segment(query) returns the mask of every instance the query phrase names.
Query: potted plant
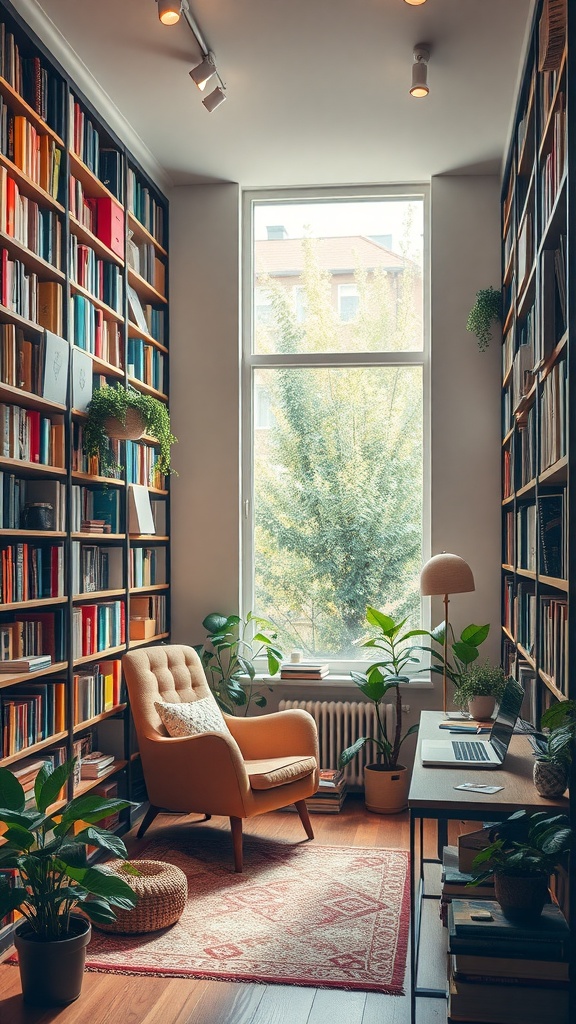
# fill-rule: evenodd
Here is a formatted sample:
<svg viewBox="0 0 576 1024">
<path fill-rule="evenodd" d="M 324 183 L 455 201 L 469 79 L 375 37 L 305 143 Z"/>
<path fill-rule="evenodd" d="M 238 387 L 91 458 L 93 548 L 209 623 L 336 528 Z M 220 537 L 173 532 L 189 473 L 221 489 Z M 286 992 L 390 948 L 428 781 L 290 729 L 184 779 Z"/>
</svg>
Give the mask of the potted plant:
<svg viewBox="0 0 576 1024">
<path fill-rule="evenodd" d="M 398 763 L 401 746 L 408 737 L 418 731 L 418 725 L 413 725 L 402 735 L 402 700 L 400 684 L 410 682 L 409 676 L 402 674 L 408 663 L 418 663 L 413 651 L 420 649 L 407 642 L 413 637 L 426 634 L 424 630 L 410 630 L 402 632 L 407 619 L 397 623 L 388 615 L 368 605 L 366 612 L 366 618 L 373 631 L 371 635 L 361 641 L 361 646 L 373 648 L 383 653 L 364 673 L 351 672 L 351 676 L 364 695 L 374 703 L 377 725 L 377 735 L 373 737 L 361 737 L 342 752 L 339 761 L 341 767 L 345 766 L 356 756 L 366 743 L 373 742 L 377 749 L 377 762 L 364 768 L 366 809 L 378 813 L 397 813 L 407 807 L 408 775 L 406 767 Z M 390 690 L 394 692 L 396 718 L 394 735 L 391 739 L 386 735 L 381 706 L 383 699 Z"/>
<path fill-rule="evenodd" d="M 496 703 L 500 703 L 506 684 L 506 676 L 501 666 L 493 666 L 488 661 L 481 665 L 472 664 L 461 677 L 460 685 L 456 689 L 454 696 L 455 703 L 463 710 L 468 712 L 472 718 L 481 721 L 487 721 L 492 717 Z"/>
<path fill-rule="evenodd" d="M 208 632 L 207 641 L 210 645 L 211 650 L 203 644 L 194 646 L 204 667 L 210 687 L 221 709 L 230 714 L 235 714 L 236 707 L 243 707 L 246 716 L 253 700 L 258 707 L 265 707 L 268 701 L 262 689 L 254 687 L 256 673 L 255 658 L 266 656 L 269 676 L 276 675 L 283 657 L 276 644 L 277 635 L 275 626 L 267 620 L 248 612 L 245 619 L 235 614 L 227 616 L 220 613 L 210 613 L 201 623 Z"/>
<path fill-rule="evenodd" d="M 467 318 L 466 329 L 476 335 L 478 342 L 479 350 L 483 351 L 487 348 L 492 337 L 492 325 L 502 320 L 502 293 L 491 286 L 477 291 L 475 302 Z"/>
<path fill-rule="evenodd" d="M 95 866 L 86 866 L 86 845 L 98 847 L 119 857 L 126 858 L 126 850 L 121 838 L 95 826 L 96 822 L 130 805 L 128 801 L 87 794 L 71 801 L 67 806 L 53 813 L 48 810 L 75 769 L 73 760 L 56 768 L 44 763 L 34 783 L 34 807 L 26 807 L 25 793 L 15 776 L 6 768 L 0 768 L 0 821 L 6 828 L 0 850 L 0 868 L 13 870 L 21 885 L 0 888 L 0 919 L 17 910 L 24 919 L 15 927 L 15 943 L 18 953 L 24 1000 L 35 1005 L 64 1005 L 77 999 L 81 989 L 86 947 L 91 937 L 91 922 L 109 922 L 115 920 L 114 908 L 131 909 L 136 904 L 136 895 L 124 880 Z"/>
<path fill-rule="evenodd" d="M 541 725 L 547 732 L 541 752 L 536 755 L 533 771 L 533 776 L 535 787 L 540 796 L 547 798 L 556 798 L 562 795 L 567 788 L 576 732 L 576 701 L 566 700 L 551 705 L 542 715 Z"/>
<path fill-rule="evenodd" d="M 456 639 L 451 625 L 449 625 L 451 660 L 450 655 L 444 656 L 445 624 L 443 621 L 431 631 L 423 631 L 424 635 L 428 636 L 440 647 L 427 647 L 421 648 L 430 654 L 435 661 L 430 667 L 431 672 L 443 676 L 445 670 L 447 677 L 452 683 L 456 692 L 461 691 L 471 665 L 479 658 L 479 647 L 486 639 L 490 630 L 489 623 L 481 626 L 472 623 L 462 630 L 459 639 Z"/>
<path fill-rule="evenodd" d="M 549 876 L 559 867 L 567 864 L 572 835 L 569 820 L 566 815 L 552 815 L 546 812 L 529 813 L 521 809 L 493 827 L 490 832 L 490 845 L 480 852 L 473 861 L 474 885 L 494 874 L 495 896 L 506 918 L 520 923 L 532 921 L 539 917 L 548 898 Z"/>
<path fill-rule="evenodd" d="M 152 396 L 140 392 L 130 386 L 125 387 L 118 382 L 111 386 L 104 386 L 94 391 L 88 407 L 88 417 L 83 429 L 83 449 L 87 456 L 98 456 L 102 475 L 108 475 L 120 470 L 109 443 L 110 437 L 134 441 L 145 433 L 156 439 L 159 443 L 157 467 L 160 473 L 167 475 L 171 472 L 171 446 L 177 440 L 171 432 L 169 411 L 165 404 Z"/>
</svg>

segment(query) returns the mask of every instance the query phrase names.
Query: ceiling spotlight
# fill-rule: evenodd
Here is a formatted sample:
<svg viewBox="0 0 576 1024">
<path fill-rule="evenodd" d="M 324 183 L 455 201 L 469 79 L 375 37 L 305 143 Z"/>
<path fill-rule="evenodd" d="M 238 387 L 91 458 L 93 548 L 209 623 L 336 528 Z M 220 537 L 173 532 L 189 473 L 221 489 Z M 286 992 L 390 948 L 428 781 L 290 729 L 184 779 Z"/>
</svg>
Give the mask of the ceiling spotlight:
<svg viewBox="0 0 576 1024">
<path fill-rule="evenodd" d="M 223 87 L 218 86 L 207 96 L 202 101 L 203 104 L 210 113 L 225 101 L 227 97 Z"/>
<path fill-rule="evenodd" d="M 205 89 L 208 82 L 216 72 L 215 60 L 213 53 L 208 53 L 203 59 L 201 63 L 195 67 L 189 72 L 190 76 L 201 91 Z"/>
<path fill-rule="evenodd" d="M 181 0 L 158 0 L 158 13 L 161 23 L 169 26 L 177 23 L 181 17 L 182 4 Z"/>
<path fill-rule="evenodd" d="M 427 82 L 427 65 L 430 55 L 430 48 L 428 44 L 417 44 L 414 48 L 413 56 L 414 61 L 412 68 L 412 85 L 410 89 L 410 94 L 416 98 L 422 98 L 428 95 L 429 89 Z"/>
</svg>

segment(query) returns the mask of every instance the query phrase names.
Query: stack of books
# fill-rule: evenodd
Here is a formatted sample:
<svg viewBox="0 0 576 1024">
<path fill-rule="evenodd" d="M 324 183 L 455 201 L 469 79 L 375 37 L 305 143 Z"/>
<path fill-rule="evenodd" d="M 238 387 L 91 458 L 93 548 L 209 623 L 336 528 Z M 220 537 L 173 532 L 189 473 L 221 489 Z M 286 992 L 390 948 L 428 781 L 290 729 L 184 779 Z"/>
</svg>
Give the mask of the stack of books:
<svg viewBox="0 0 576 1024">
<path fill-rule="evenodd" d="M 93 751 L 82 758 L 81 767 L 81 779 L 95 779 L 100 777 L 114 762 L 114 754 L 106 754 L 100 751 Z"/>
<path fill-rule="evenodd" d="M 327 813 L 339 813 L 345 800 L 347 788 L 343 770 L 339 769 L 321 769 L 318 789 L 314 796 L 306 800 L 306 804 L 309 811 Z"/>
<path fill-rule="evenodd" d="M 81 532 L 86 533 L 94 533 L 96 534 L 111 533 L 111 525 L 104 520 L 94 519 L 81 520 Z"/>
<path fill-rule="evenodd" d="M 286 662 L 281 664 L 281 679 L 287 680 L 291 679 L 295 680 L 302 679 L 320 680 L 329 674 L 329 665 L 316 662 L 302 662 Z"/>
<path fill-rule="evenodd" d="M 458 861 L 458 847 L 449 845 L 443 848 L 441 880 L 442 884 L 440 904 L 440 917 L 445 928 L 448 923 L 448 907 L 454 898 L 492 898 L 494 894 L 494 884 L 493 879 L 488 879 L 473 888 L 469 884 L 474 877 L 471 873 L 459 870 Z"/>
<path fill-rule="evenodd" d="M 565 1024 L 568 1020 L 569 975 L 568 970 L 569 928 L 560 909 L 554 902 L 545 906 L 541 917 L 529 925 L 511 923 L 503 915 L 499 904 L 493 900 L 466 900 L 454 899 L 448 908 L 449 948 L 448 995 L 448 1020 L 455 1023 L 464 1021 L 468 1024 L 538 1024 L 549 1019 Z M 478 911 L 489 911 L 489 920 L 473 920 Z"/>
</svg>

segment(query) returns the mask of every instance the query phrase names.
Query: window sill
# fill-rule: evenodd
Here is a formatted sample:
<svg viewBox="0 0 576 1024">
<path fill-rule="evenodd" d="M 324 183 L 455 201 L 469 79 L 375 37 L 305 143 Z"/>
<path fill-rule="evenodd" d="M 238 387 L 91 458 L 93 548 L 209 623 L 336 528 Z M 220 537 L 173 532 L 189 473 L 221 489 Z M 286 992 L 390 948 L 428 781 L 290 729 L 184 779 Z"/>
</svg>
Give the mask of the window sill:
<svg viewBox="0 0 576 1024">
<path fill-rule="evenodd" d="M 349 689 L 355 691 L 359 689 L 355 682 L 347 675 L 333 673 L 321 679 L 295 679 L 289 680 L 276 676 L 271 677 L 264 674 L 257 674 L 254 681 L 276 688 L 284 687 L 293 688 Z M 434 689 L 435 685 L 430 678 L 424 678 L 400 685 L 401 691 L 426 690 Z"/>
</svg>

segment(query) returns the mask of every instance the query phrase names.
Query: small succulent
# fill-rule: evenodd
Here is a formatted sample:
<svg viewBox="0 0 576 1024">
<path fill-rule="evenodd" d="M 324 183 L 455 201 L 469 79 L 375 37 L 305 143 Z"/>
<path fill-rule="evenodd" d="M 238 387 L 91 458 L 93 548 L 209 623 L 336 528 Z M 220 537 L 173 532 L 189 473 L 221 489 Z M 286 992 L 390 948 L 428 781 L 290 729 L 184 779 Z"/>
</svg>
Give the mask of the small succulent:
<svg viewBox="0 0 576 1024">
<path fill-rule="evenodd" d="M 479 290 L 476 295 L 476 300 L 468 316 L 466 329 L 476 335 L 480 352 L 486 350 L 492 337 L 492 325 L 497 321 L 501 322 L 502 316 L 502 292 L 491 287 Z"/>
</svg>

